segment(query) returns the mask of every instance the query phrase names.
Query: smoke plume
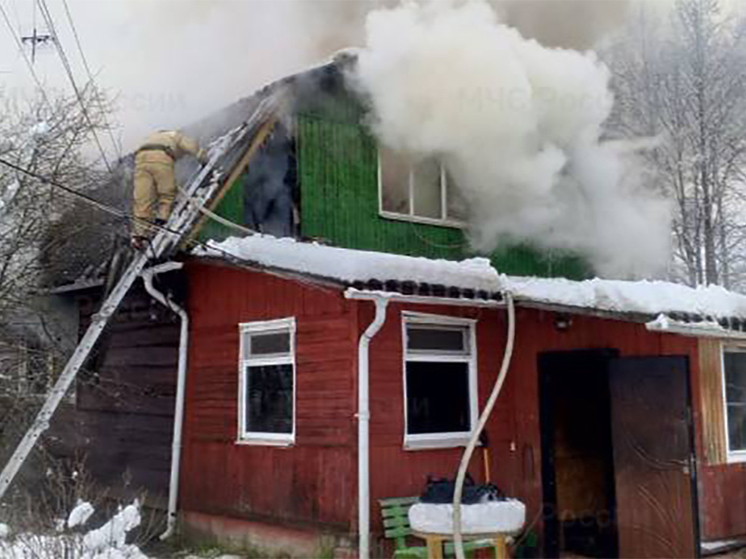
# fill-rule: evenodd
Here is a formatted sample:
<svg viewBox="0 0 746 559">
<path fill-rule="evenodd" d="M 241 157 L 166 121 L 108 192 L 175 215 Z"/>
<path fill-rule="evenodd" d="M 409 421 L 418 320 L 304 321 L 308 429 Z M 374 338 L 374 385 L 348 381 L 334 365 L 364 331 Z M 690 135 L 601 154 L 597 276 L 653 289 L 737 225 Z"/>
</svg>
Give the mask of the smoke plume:
<svg viewBox="0 0 746 559">
<path fill-rule="evenodd" d="M 600 140 L 613 103 L 607 68 L 591 53 L 545 47 L 498 21 L 496 11 L 484 0 L 467 1 L 412 4 L 371 12 L 366 21 L 366 46 L 360 54 L 355 80 L 371 99 L 375 112 L 372 128 L 385 146 L 420 157 L 436 156 L 447 166 L 468 206 L 471 243 L 476 250 L 488 252 L 504 244 L 527 243 L 549 251 L 573 251 L 587 256 L 601 275 L 629 277 L 654 273 L 667 261 L 669 220 L 667 204 L 643 191 L 634 156 Z"/>
</svg>

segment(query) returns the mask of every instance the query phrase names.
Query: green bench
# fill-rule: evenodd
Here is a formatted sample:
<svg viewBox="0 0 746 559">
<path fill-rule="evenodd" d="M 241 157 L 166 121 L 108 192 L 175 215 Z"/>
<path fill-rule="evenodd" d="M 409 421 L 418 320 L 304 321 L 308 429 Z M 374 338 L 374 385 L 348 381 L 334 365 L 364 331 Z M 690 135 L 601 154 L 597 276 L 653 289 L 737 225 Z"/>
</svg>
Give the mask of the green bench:
<svg viewBox="0 0 746 559">
<path fill-rule="evenodd" d="M 404 497 L 400 498 L 379 499 L 384 527 L 384 535 L 386 539 L 394 539 L 395 544 L 394 559 L 426 559 L 428 555 L 426 546 L 408 546 L 408 540 L 413 533 L 409 522 L 408 513 L 410 507 L 419 501 L 419 497 Z M 463 543 L 465 554 L 470 558 L 472 550 L 488 548 L 494 549 L 494 540 L 474 540 Z M 447 542 L 444 547 L 445 556 L 455 556 L 453 542 Z"/>
</svg>

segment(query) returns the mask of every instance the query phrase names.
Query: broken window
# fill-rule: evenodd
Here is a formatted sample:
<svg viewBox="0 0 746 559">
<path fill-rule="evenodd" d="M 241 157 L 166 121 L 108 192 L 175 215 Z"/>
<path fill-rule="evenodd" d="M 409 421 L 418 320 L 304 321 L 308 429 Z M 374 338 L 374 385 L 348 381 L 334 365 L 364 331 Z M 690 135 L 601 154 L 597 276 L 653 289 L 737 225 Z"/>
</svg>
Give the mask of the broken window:
<svg viewBox="0 0 746 559">
<path fill-rule="evenodd" d="M 240 348 L 241 370 L 239 407 L 240 421 L 239 441 L 272 444 L 289 444 L 294 441 L 295 425 L 295 319 L 290 318 L 270 321 L 240 324 Z"/>
<path fill-rule="evenodd" d="M 473 338 L 473 321 L 446 317 L 410 314 L 405 317 L 404 332 L 405 370 L 405 446 L 415 448 L 453 446 L 466 444 L 477 416 L 476 393 L 476 359 Z"/>
<path fill-rule="evenodd" d="M 405 154 L 381 147 L 379 151 L 379 166 L 380 208 L 383 215 L 388 217 L 407 218 L 418 221 L 460 225 L 466 220 L 466 210 L 465 203 L 454 180 L 436 158 L 416 159 Z"/>
<path fill-rule="evenodd" d="M 738 348 L 724 348 L 723 354 L 724 378 L 724 394 L 726 406 L 728 448 L 730 453 L 734 453 L 746 455 L 746 349 Z"/>
</svg>

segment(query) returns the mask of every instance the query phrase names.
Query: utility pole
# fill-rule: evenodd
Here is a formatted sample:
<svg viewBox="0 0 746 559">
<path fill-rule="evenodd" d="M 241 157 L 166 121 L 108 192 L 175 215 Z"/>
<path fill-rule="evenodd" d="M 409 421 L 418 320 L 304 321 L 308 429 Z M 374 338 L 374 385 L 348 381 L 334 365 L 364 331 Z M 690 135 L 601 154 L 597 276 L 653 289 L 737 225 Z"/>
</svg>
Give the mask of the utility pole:
<svg viewBox="0 0 746 559">
<path fill-rule="evenodd" d="M 33 34 L 29 36 L 22 36 L 21 40 L 23 44 L 30 43 L 31 45 L 31 59 L 32 65 L 35 61 L 36 49 L 37 45 L 46 43 L 52 39 L 52 36 L 49 34 L 38 34 L 37 29 L 34 25 Z"/>
</svg>

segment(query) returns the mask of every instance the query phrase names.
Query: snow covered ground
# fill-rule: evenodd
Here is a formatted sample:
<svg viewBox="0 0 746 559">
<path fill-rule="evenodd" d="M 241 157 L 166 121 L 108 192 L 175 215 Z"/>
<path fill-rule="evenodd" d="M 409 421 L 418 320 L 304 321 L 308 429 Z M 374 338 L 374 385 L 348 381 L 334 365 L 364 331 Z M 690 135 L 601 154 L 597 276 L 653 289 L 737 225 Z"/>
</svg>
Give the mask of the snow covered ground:
<svg viewBox="0 0 746 559">
<path fill-rule="evenodd" d="M 83 533 L 38 534 L 28 533 L 13 534 L 11 528 L 0 523 L 0 557 L 16 559 L 54 559 L 66 557 L 77 559 L 148 559 L 137 546 L 125 543 L 127 533 L 139 525 L 141 521 L 139 502 L 135 501 L 115 514 L 109 521 L 99 528 Z M 66 524 L 68 528 L 84 526 L 94 512 L 93 506 L 86 502 L 80 502 L 69 514 Z"/>
</svg>

